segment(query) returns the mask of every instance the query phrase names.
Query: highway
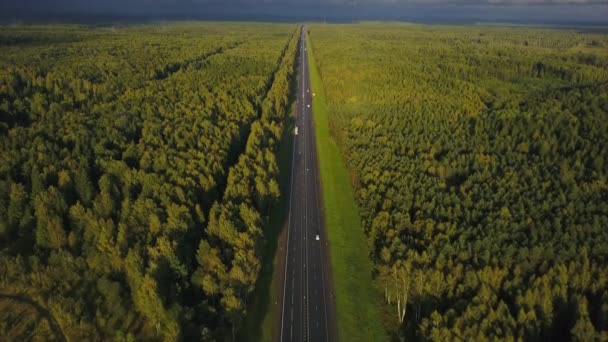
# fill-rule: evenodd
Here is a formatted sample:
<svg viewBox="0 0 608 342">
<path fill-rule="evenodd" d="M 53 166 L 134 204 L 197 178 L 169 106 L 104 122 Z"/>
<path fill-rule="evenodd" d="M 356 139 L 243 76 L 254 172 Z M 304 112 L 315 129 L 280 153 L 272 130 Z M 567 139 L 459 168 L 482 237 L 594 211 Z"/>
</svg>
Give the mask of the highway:
<svg viewBox="0 0 608 342">
<path fill-rule="evenodd" d="M 333 297 L 331 292 L 326 234 L 322 214 L 320 187 L 317 165 L 317 159 L 312 116 L 312 92 L 308 72 L 308 60 L 306 51 L 305 30 L 303 28 L 301 38 L 298 78 L 298 97 L 296 105 L 294 137 L 290 194 L 285 258 L 282 289 L 283 293 L 282 300 L 280 341 L 332 341 L 336 339 L 333 315 Z"/>
</svg>

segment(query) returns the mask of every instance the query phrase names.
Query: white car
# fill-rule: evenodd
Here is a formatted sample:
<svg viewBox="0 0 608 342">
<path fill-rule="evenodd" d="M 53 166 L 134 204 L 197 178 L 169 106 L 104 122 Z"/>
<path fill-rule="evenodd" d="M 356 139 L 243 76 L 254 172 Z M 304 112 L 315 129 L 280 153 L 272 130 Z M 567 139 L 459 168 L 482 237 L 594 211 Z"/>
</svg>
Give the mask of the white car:
<svg viewBox="0 0 608 342">
<path fill-rule="evenodd" d="M 320 238 L 318 234 L 317 234 L 315 238 L 315 240 L 318 240 L 316 241 L 320 240 Z"/>
<path fill-rule="evenodd" d="M 298 135 L 298 127 L 296 126 L 294 130 L 294 135 Z"/>
<path fill-rule="evenodd" d="M 307 107 L 310 108 L 310 104 L 308 104 Z"/>
</svg>

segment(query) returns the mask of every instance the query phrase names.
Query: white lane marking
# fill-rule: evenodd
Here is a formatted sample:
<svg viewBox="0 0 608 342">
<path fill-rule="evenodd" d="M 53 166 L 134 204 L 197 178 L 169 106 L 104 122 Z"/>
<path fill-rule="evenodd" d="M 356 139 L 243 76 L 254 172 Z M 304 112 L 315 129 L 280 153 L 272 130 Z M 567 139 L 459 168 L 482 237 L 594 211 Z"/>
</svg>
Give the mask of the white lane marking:
<svg viewBox="0 0 608 342">
<path fill-rule="evenodd" d="M 296 144 L 297 140 L 293 137 L 292 154 L 291 178 L 289 201 L 288 225 L 287 236 L 287 243 L 284 274 L 284 284 L 282 304 L 281 331 L 281 340 L 283 339 L 284 321 L 285 303 L 284 296 L 285 298 L 287 279 L 287 274 L 289 250 L 289 235 L 291 227 L 291 209 L 293 193 L 294 177 L 294 170 L 295 158 Z M 293 326 L 291 325 L 291 331 L 293 333 Z M 292 333 L 290 334 L 290 341 L 292 338 Z"/>
<path fill-rule="evenodd" d="M 308 175 L 306 172 L 304 176 L 305 188 L 305 213 L 304 217 L 305 221 L 304 228 L 304 240 L 307 236 L 307 230 L 308 226 L 307 222 L 308 210 L 308 185 Z M 308 301 L 307 297 L 308 297 L 309 286 L 308 271 L 306 270 L 306 299 L 305 306 L 306 316 L 305 320 L 306 328 L 306 336 L 305 340 L 307 340 L 309 336 L 309 328 Z M 304 148 L 304 168 L 308 170 L 308 130 L 307 128 L 305 129 Z M 307 242 L 304 246 L 305 254 L 305 259 L 307 263 L 308 260 L 308 255 Z M 306 69 L 306 60 L 304 59 L 303 73 Z M 305 73 L 303 80 L 306 85 L 306 79 Z M 308 118 L 306 122 L 308 124 L 309 120 Z M 306 268 L 306 264 L 303 266 Z M 304 125 L 304 127 L 308 127 Z M 307 106 L 310 107 L 310 105 Z"/>
<path fill-rule="evenodd" d="M 321 262 L 320 266 L 321 272 L 321 277 L 323 292 L 323 302 L 325 317 L 325 321 L 326 341 L 329 341 L 329 333 L 327 320 L 328 320 L 327 314 L 326 291 L 324 281 L 323 252 L 323 251 L 320 247 L 319 252 Z M 320 222 L 320 215 L 321 215 L 318 186 L 318 182 L 315 182 L 315 194 L 316 204 L 319 215 L 317 215 L 318 227 L 321 227 Z M 313 179 L 316 179 L 318 175 L 314 172 Z M 328 245 L 327 238 L 325 244 Z M 317 160 L 315 164 L 319 164 Z M 317 321 L 317 328 L 319 325 Z M 313 97 L 315 94 L 313 91 Z"/>
</svg>

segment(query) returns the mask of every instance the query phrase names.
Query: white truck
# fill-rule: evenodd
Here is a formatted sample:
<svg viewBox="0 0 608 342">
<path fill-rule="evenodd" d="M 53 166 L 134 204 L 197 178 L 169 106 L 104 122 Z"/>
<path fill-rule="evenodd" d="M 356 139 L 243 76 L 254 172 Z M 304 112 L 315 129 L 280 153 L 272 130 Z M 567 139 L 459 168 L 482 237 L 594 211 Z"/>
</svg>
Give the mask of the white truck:
<svg viewBox="0 0 608 342">
<path fill-rule="evenodd" d="M 298 127 L 296 126 L 294 130 L 294 135 L 298 135 Z"/>
</svg>

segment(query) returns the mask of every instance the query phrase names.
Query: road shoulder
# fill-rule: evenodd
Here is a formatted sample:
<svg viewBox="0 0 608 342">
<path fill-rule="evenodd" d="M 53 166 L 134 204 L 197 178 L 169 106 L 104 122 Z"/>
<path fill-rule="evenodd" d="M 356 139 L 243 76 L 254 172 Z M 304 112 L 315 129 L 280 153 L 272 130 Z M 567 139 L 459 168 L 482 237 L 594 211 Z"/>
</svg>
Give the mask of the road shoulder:
<svg viewBox="0 0 608 342">
<path fill-rule="evenodd" d="M 330 264 L 328 281 L 335 305 L 335 317 L 340 340 L 347 341 L 386 341 L 388 337 L 380 321 L 379 304 L 382 298 L 374 286 L 371 274 L 371 264 L 368 258 L 368 247 L 361 224 L 358 208 L 354 200 L 354 194 L 349 182 L 350 178 L 341 157 L 338 147 L 330 136 L 327 110 L 322 82 L 313 55 L 310 40 L 307 34 L 307 49 L 309 64 L 309 73 L 313 94 L 313 111 L 318 163 L 321 182 L 321 193 L 323 208 L 323 213 L 329 246 L 326 250 Z"/>
</svg>

